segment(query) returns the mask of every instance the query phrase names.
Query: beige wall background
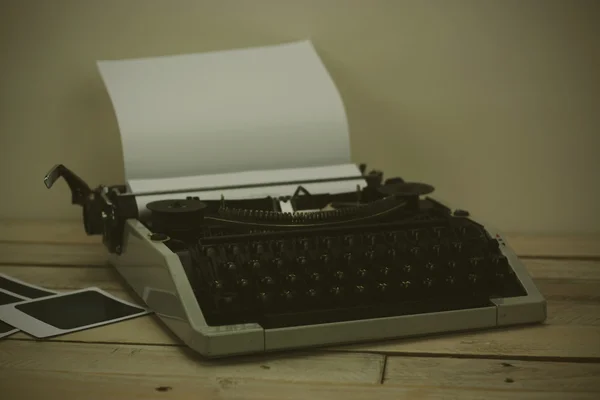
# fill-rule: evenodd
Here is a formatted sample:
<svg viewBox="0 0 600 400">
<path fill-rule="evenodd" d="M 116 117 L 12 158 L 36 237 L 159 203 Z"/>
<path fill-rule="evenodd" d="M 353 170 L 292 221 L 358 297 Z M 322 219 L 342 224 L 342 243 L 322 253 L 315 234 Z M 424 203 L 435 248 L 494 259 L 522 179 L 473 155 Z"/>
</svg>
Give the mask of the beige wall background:
<svg viewBox="0 0 600 400">
<path fill-rule="evenodd" d="M 117 121 L 95 65 L 96 60 L 153 56 L 273 44 L 310 37 L 342 94 L 350 124 L 353 159 L 393 175 L 434 184 L 438 196 L 474 212 L 506 231 L 529 233 L 600 233 L 600 139 L 600 1 L 528 1 L 278 0 L 165 1 L 153 0 L 0 0 L 0 218 L 80 219 L 80 209 L 70 205 L 70 196 L 63 182 L 48 192 L 41 178 L 54 163 L 64 163 L 94 185 L 121 183 L 124 175 Z"/>
</svg>

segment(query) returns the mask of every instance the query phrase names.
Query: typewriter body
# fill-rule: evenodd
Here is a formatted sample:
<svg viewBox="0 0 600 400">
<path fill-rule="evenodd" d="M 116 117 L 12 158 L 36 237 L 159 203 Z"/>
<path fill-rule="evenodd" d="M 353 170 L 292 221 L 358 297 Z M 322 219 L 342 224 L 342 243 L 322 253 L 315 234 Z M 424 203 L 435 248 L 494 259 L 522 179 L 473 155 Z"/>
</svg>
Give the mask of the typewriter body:
<svg viewBox="0 0 600 400">
<path fill-rule="evenodd" d="M 196 198 L 181 197 L 179 192 L 171 192 L 172 198 L 147 204 L 150 216 L 141 218 L 135 202 L 135 193 L 128 192 L 125 186 L 103 186 L 93 189 L 67 168 L 58 164 L 46 175 L 45 182 L 48 188 L 60 177 L 64 177 L 72 192 L 72 202 L 83 207 L 83 225 L 88 235 L 102 235 L 111 263 L 162 322 L 189 347 L 208 358 L 318 346 L 333 345 L 541 322 L 546 319 L 546 303 L 523 265 L 499 232 L 462 210 L 451 208 L 429 196 L 433 187 L 423 184 L 405 182 L 400 178 L 384 179 L 382 172 L 359 169 L 367 185 L 349 193 L 309 193 L 298 181 L 296 193 L 282 193 L 280 197 L 239 200 L 203 200 L 201 194 Z"/>
</svg>

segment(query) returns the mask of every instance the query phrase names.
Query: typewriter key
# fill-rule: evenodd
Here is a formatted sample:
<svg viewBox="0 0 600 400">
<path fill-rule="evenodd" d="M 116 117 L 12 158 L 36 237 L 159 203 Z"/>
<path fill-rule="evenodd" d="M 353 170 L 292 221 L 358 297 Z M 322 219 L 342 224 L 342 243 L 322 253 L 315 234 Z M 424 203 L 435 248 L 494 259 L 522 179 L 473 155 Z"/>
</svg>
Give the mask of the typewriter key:
<svg viewBox="0 0 600 400">
<path fill-rule="evenodd" d="M 388 250 L 388 255 L 393 261 L 396 257 L 397 253 L 396 249 L 392 249 L 394 248 Z"/>
<path fill-rule="evenodd" d="M 378 291 L 384 293 L 382 292 L 386 292 L 388 288 L 388 284 L 386 283 L 378 283 L 377 286 L 376 285 Z"/>
<path fill-rule="evenodd" d="M 310 249 L 310 244 L 308 239 L 300 239 L 298 242 L 302 250 L 307 251 Z"/>
<path fill-rule="evenodd" d="M 272 285 L 274 284 L 274 280 L 269 276 L 266 276 L 261 279 L 261 283 L 265 284 L 266 285 Z"/>
<path fill-rule="evenodd" d="M 352 263 L 353 258 L 352 253 L 345 253 L 343 256 L 343 258 L 348 265 Z"/>
<path fill-rule="evenodd" d="M 440 238 L 442 238 L 446 233 L 446 228 L 444 227 L 434 227 L 433 230 L 434 236 L 439 239 Z"/>
<path fill-rule="evenodd" d="M 331 288 L 330 292 L 335 296 L 340 296 L 342 293 L 342 288 L 338 286 L 335 286 Z"/>
<path fill-rule="evenodd" d="M 232 262 L 227 262 L 225 265 L 226 270 L 232 272 L 236 270 L 236 264 Z"/>
<path fill-rule="evenodd" d="M 268 302 L 270 297 L 267 293 L 263 292 L 260 292 L 257 296 L 258 300 L 263 303 L 263 304 Z"/>
<path fill-rule="evenodd" d="M 463 243 L 461 242 L 453 242 L 452 245 L 453 248 L 456 253 L 461 253 L 463 248 Z"/>
<path fill-rule="evenodd" d="M 351 247 L 353 246 L 355 242 L 354 237 L 353 235 L 349 235 L 344 237 L 344 244 L 349 247 Z"/>
<path fill-rule="evenodd" d="M 264 253 L 264 245 L 262 243 L 258 243 L 253 246 L 254 250 L 254 252 L 259 255 Z"/>
<path fill-rule="evenodd" d="M 472 258 L 470 258 L 469 261 L 470 265 L 475 268 L 481 265 L 482 263 L 482 258 L 476 257 Z"/>
<path fill-rule="evenodd" d="M 334 243 L 332 238 L 326 238 L 322 240 L 322 247 L 324 247 L 326 249 L 330 249 L 332 248 Z"/>
<path fill-rule="evenodd" d="M 296 261 L 298 265 L 304 265 L 308 263 L 307 258 L 303 256 L 298 256 L 300 257 L 297 257 Z"/>
<path fill-rule="evenodd" d="M 287 301 L 294 299 L 295 296 L 294 295 L 293 291 L 288 290 L 284 290 L 282 294 L 285 300 L 289 300 Z"/>
<path fill-rule="evenodd" d="M 243 278 L 238 280 L 238 284 L 241 288 L 245 288 L 249 286 L 249 281 L 247 279 Z"/>
</svg>

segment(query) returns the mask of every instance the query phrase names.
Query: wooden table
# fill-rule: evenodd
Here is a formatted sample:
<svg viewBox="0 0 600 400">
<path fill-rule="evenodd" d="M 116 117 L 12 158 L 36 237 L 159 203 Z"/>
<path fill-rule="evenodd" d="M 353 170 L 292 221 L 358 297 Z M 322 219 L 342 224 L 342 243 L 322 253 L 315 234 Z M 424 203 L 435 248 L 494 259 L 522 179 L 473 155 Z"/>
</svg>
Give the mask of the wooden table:
<svg viewBox="0 0 600 400">
<path fill-rule="evenodd" d="M 548 302 L 548 321 L 542 325 L 473 333 L 443 335 L 430 338 L 395 340 L 377 343 L 213 361 L 205 360 L 189 351 L 151 316 L 71 334 L 44 341 L 37 341 L 20 332 L 0 342 L 0 398 L 5 399 L 261 399 L 431 399 L 600 399 L 600 237 L 532 237 L 511 235 L 508 240 L 522 258 Z M 80 223 L 0 221 L 0 272 L 41 286 L 64 291 L 96 286 L 127 300 L 135 301 L 114 270 L 105 264 L 105 252 L 98 237 L 85 237 Z"/>
</svg>

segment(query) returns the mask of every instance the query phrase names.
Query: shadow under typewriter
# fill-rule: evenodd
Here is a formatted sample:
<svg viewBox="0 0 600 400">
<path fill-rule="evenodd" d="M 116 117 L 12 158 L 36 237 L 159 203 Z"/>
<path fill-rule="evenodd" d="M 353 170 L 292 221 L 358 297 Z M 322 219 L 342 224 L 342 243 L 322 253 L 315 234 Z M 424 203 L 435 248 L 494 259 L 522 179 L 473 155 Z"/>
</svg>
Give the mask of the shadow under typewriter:
<svg viewBox="0 0 600 400">
<path fill-rule="evenodd" d="M 122 217 L 122 225 L 117 225 L 112 234 L 119 236 L 118 246 L 113 246 L 111 261 L 123 277 L 174 333 L 195 351 L 210 357 L 367 341 L 540 322 L 546 319 L 546 303 L 521 262 L 496 231 L 473 220 L 466 211 L 453 210 L 425 195 L 434 190 L 429 185 L 404 183 L 401 179 L 389 179 L 383 184 L 381 174 L 371 173 L 367 178 L 368 185 L 355 193 L 330 194 L 311 194 L 299 187 L 293 197 L 246 200 L 201 201 L 196 198 L 177 199 L 147 204 L 152 214 L 148 220 Z"/>
</svg>

